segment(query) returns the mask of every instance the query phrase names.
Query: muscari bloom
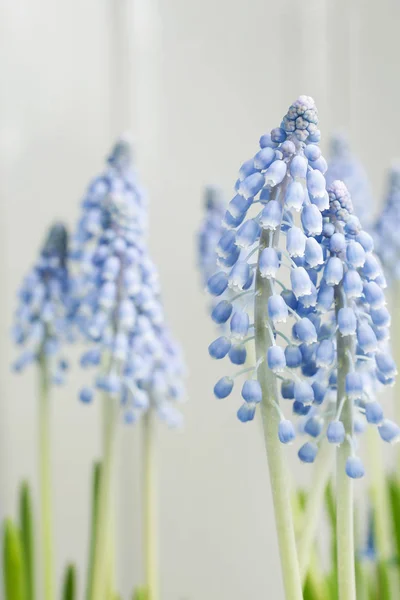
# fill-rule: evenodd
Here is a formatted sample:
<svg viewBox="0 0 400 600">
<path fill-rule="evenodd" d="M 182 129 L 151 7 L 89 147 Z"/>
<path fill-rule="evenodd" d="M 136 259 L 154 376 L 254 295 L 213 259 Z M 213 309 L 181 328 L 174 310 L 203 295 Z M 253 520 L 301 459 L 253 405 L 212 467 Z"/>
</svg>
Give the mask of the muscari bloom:
<svg viewBox="0 0 400 600">
<path fill-rule="evenodd" d="M 370 185 L 366 171 L 360 161 L 352 153 L 346 136 L 342 134 L 337 134 L 332 136 L 330 143 L 330 152 L 326 176 L 326 181 L 328 186 L 332 184 L 335 180 L 340 180 L 344 182 L 351 196 L 355 214 L 360 215 L 364 228 L 365 226 L 368 230 L 372 223 L 373 216 L 372 212 L 373 208 L 373 199 Z"/>
<path fill-rule="evenodd" d="M 183 362 L 180 351 L 167 326 L 161 300 L 158 273 L 148 254 L 146 243 L 147 223 L 146 200 L 133 168 L 129 144 L 122 139 L 114 148 L 105 171 L 91 182 L 82 203 L 82 213 L 73 242 L 72 259 L 77 262 L 76 289 L 78 306 L 75 321 L 90 347 L 81 357 L 81 367 L 97 367 L 97 375 L 93 386 L 81 390 L 80 397 L 83 402 L 90 402 L 96 389 L 107 393 L 119 401 L 127 422 L 133 422 L 149 408 L 156 410 L 161 419 L 172 427 L 181 424 L 181 414 L 174 404 L 182 397 Z"/>
<path fill-rule="evenodd" d="M 198 236 L 198 254 L 198 262 L 200 271 L 205 284 L 206 284 L 210 276 L 215 272 L 218 261 L 217 245 L 223 233 L 222 221 L 226 210 L 226 203 L 221 191 L 217 188 L 213 186 L 207 186 L 205 190 L 205 196 L 204 200 L 205 210 L 204 218 Z"/>
<path fill-rule="evenodd" d="M 13 365 L 15 371 L 20 372 L 30 363 L 44 359 L 49 363 L 52 382 L 60 385 L 64 380 L 64 374 L 68 367 L 68 363 L 63 355 L 63 345 L 69 340 L 70 320 L 72 307 L 70 294 L 71 288 L 67 265 L 68 241 L 68 234 L 64 224 L 58 223 L 50 228 L 47 238 L 36 263 L 24 279 L 18 295 L 19 303 L 15 314 L 13 330 L 13 338 L 17 345 L 24 349 Z"/>
<path fill-rule="evenodd" d="M 391 282 L 400 278 L 400 240 L 398 226 L 400 222 L 400 164 L 393 166 L 389 173 L 387 197 L 383 209 L 376 222 L 374 228 L 373 233 L 376 251 L 383 265 L 386 275 Z"/>
<path fill-rule="evenodd" d="M 245 372 L 252 378 L 256 393 L 248 394 L 248 380 L 242 387 L 243 404 L 238 411 L 238 417 L 243 423 L 252 420 L 262 399 L 256 373 L 261 362 L 266 361 L 269 369 L 280 383 L 281 397 L 292 404 L 293 419 L 300 417 L 300 431 L 312 438 L 299 449 L 299 458 L 304 462 L 314 462 L 323 436 L 332 444 L 350 443 L 351 450 L 346 467 L 347 474 L 354 479 L 363 476 L 364 469 L 357 455 L 354 434 L 363 430 L 366 422 L 378 427 L 382 440 L 393 442 L 400 436 L 400 427 L 384 418 L 383 411 L 374 397 L 377 387 L 392 384 L 396 369 L 387 347 L 389 316 L 387 312 L 383 290 L 385 282 L 380 265 L 373 254 L 373 238 L 363 230 L 354 212 L 349 192 L 343 182 L 335 181 L 327 190 L 324 174 L 327 168 L 319 147 L 320 134 L 315 104 L 311 98 L 302 96 L 291 106 L 280 127 L 260 138 L 261 150 L 241 167 L 236 185 L 236 195 L 228 206 L 222 238 L 229 234 L 231 243 L 219 270 L 209 278 L 208 289 L 218 300 L 217 309 L 230 324 L 237 317 L 242 325 L 240 343 L 245 347 L 255 343 L 255 330 L 252 315 L 257 296 L 256 281 L 269 281 L 268 321 L 265 325 L 272 333 L 272 344 L 252 367 L 221 378 L 213 389 L 217 398 L 225 398 L 233 391 L 237 375 Z M 218 359 L 230 357 L 230 348 L 235 339 L 236 325 L 211 344 L 209 350 L 212 357 Z M 344 339 L 350 353 L 345 393 L 338 399 L 338 349 Z M 251 228 L 256 233 L 245 254 L 237 251 L 237 238 L 247 223 L 254 223 Z M 283 444 L 293 442 L 294 429 L 277 404 L 280 417 L 279 438 Z M 346 430 L 340 418 L 345 404 L 350 402 L 354 423 L 351 431 Z M 290 337 L 279 328 L 286 323 L 292 327 Z M 287 268 L 291 287 L 281 281 Z"/>
</svg>

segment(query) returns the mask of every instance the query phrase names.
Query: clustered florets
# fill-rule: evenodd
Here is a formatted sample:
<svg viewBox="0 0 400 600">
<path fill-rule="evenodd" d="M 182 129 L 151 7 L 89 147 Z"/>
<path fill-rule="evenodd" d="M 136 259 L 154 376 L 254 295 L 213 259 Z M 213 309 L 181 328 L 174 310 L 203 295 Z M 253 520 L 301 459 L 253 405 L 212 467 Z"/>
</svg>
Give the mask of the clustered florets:
<svg viewBox="0 0 400 600">
<path fill-rule="evenodd" d="M 68 234 L 63 224 L 56 224 L 50 230 L 46 241 L 36 264 L 25 278 L 19 293 L 19 304 L 16 311 L 13 332 L 13 336 L 16 343 L 25 348 L 13 366 L 16 371 L 20 371 L 33 361 L 37 361 L 44 357 L 51 362 L 50 372 L 53 383 L 62 384 L 68 364 L 62 354 L 63 344 L 69 339 L 70 320 L 71 316 L 70 283 L 66 261 L 68 249 Z"/>
<path fill-rule="evenodd" d="M 95 387 L 119 398 L 127 420 L 131 422 L 150 407 L 156 409 L 161 418 L 171 425 L 180 424 L 181 416 L 173 404 L 182 394 L 181 386 L 183 366 L 179 350 L 166 327 L 157 271 L 147 252 L 145 236 L 147 223 L 144 195 L 137 184 L 136 176 L 131 166 L 130 149 L 126 143 L 119 142 L 108 161 L 109 165 L 103 174 L 92 182 L 82 204 L 83 213 L 73 243 L 72 257 L 77 263 L 76 286 L 78 307 L 75 320 L 82 334 L 92 346 L 81 358 L 81 366 L 100 366 L 100 373 L 96 380 Z M 79 395 L 84 402 L 91 401 L 94 389 L 85 387 Z"/>
<path fill-rule="evenodd" d="M 385 205 L 374 227 L 373 234 L 377 253 L 385 268 L 385 271 L 390 279 L 394 281 L 400 278 L 400 239 L 398 225 L 400 222 L 400 165 L 394 165 L 390 171 L 387 197 Z"/>
<path fill-rule="evenodd" d="M 215 272 L 218 258 L 216 248 L 218 242 L 223 232 L 222 220 L 226 210 L 226 203 L 220 190 L 213 186 L 208 186 L 205 190 L 205 216 L 198 235 L 198 250 L 199 268 L 205 284 L 209 277 Z"/>
<path fill-rule="evenodd" d="M 281 380 L 281 397 L 292 402 L 292 413 L 303 418 L 302 432 L 312 438 L 299 449 L 300 460 L 313 463 L 323 435 L 333 444 L 350 443 L 352 450 L 346 467 L 349 477 L 360 477 L 363 473 L 362 463 L 355 453 L 353 434 L 361 431 L 367 423 L 377 425 L 382 439 L 393 443 L 400 437 L 399 426 L 384 418 L 383 409 L 374 397 L 378 386 L 391 384 L 397 370 L 387 348 L 390 315 L 386 308 L 383 290 L 386 284 L 379 262 L 374 255 L 372 238 L 364 231 L 353 210 L 350 196 L 343 182 L 335 182 L 327 189 L 324 175 L 327 167 L 317 143 L 317 114 L 312 98 L 302 97 L 290 107 L 281 127 L 261 137 L 259 152 L 242 165 L 236 185 L 237 194 L 229 204 L 224 220 L 225 230 L 217 246 L 220 269 L 208 279 L 210 293 L 221 300 L 212 310 L 212 319 L 230 332 L 217 338 L 209 347 L 210 355 L 218 360 L 228 356 L 233 364 L 245 364 L 248 344 L 254 344 L 253 308 L 256 297 L 255 276 L 269 281 L 268 320 L 265 325 L 272 333 L 273 344 L 255 365 L 241 369 L 249 376 L 242 388 L 243 405 L 238 410 L 238 418 L 244 422 L 252 420 L 263 395 L 256 374 L 261 361 L 266 361 L 269 369 Z M 352 353 L 344 398 L 337 399 L 338 337 L 351 338 Z M 295 437 L 295 427 L 276 406 L 281 418 L 278 434 L 283 443 L 290 443 Z M 235 376 L 225 376 L 217 382 L 214 391 L 217 398 L 227 397 L 233 389 Z M 351 402 L 354 413 L 354 431 L 347 432 L 340 418 L 344 402 Z M 278 279 L 283 267 L 290 268 L 290 286 Z M 294 319 L 290 336 L 279 329 L 281 324 Z M 279 242 L 279 237 L 286 237 L 286 249 Z M 312 128 L 302 129 L 306 117 Z M 296 212 L 301 214 L 297 225 Z"/>
</svg>

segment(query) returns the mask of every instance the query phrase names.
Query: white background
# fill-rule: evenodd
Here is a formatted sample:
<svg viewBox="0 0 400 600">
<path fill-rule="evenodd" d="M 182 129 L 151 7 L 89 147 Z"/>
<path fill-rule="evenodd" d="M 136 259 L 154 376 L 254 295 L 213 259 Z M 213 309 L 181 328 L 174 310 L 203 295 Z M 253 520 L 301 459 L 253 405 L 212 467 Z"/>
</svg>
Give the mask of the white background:
<svg viewBox="0 0 400 600">
<path fill-rule="evenodd" d="M 78 216 L 78 203 L 89 180 L 102 168 L 102 162 L 116 136 L 129 127 L 136 139 L 136 153 L 142 181 L 151 193 L 150 247 L 162 279 L 164 300 L 172 329 L 184 347 L 189 373 L 185 431 L 181 433 L 160 430 L 160 464 L 161 600 L 283 599 L 272 508 L 262 441 L 257 423 L 244 426 L 236 420 L 237 396 L 217 403 L 211 389 L 222 368 L 209 360 L 206 349 L 214 334 L 196 271 L 195 236 L 202 214 L 201 195 L 204 183 L 219 183 L 229 195 L 240 163 L 254 154 L 260 134 L 278 125 L 291 102 L 300 94 L 313 95 L 318 105 L 324 142 L 334 130 L 343 127 L 351 134 L 353 148 L 367 166 L 378 204 L 381 198 L 386 167 L 398 152 L 400 91 L 398 72 L 400 41 L 398 30 L 400 3 L 396 0 L 359 0 L 359 6 L 347 0 L 157 0 L 114 0 L 0 0 L 0 195 L 0 345 L 0 516 L 14 512 L 17 483 L 25 476 L 36 482 L 35 430 L 35 380 L 33 372 L 15 377 L 8 368 L 15 354 L 8 337 L 18 284 L 34 259 L 47 225 L 58 217 L 72 225 Z M 75 367 L 68 386 L 53 401 L 54 479 L 58 577 L 68 559 L 84 567 L 86 556 L 90 464 L 99 451 L 99 409 L 79 405 L 76 391 L 85 378 Z M 121 427 L 121 454 L 117 528 L 119 536 L 118 581 L 125 598 L 141 576 L 138 536 L 140 501 L 137 496 L 139 431 Z M 306 478 L 308 470 L 293 460 L 299 478 Z"/>
</svg>

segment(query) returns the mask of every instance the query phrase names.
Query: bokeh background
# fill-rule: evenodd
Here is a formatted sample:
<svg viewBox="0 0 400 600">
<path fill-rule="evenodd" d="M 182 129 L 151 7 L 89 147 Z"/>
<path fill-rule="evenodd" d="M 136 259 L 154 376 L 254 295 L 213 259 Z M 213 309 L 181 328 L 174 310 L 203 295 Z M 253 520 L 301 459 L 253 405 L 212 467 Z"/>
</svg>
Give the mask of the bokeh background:
<svg viewBox="0 0 400 600">
<path fill-rule="evenodd" d="M 188 402 L 184 410 L 187 424 L 181 434 L 160 428 L 159 477 L 162 600 L 281 599 L 281 584 L 270 492 L 261 435 L 256 423 L 244 426 L 235 419 L 239 398 L 216 402 L 211 389 L 221 369 L 208 358 L 207 347 L 214 334 L 196 266 L 195 236 L 202 214 L 202 187 L 216 182 L 230 195 L 240 163 L 256 152 L 259 135 L 278 125 L 288 106 L 300 94 L 313 95 L 318 105 L 324 147 L 333 131 L 346 130 L 354 151 L 367 167 L 378 207 L 382 196 L 386 167 L 399 154 L 399 107 L 400 3 L 396 0 L 228 0 L 0 0 L 0 264 L 1 282 L 0 309 L 0 518 L 14 511 L 17 485 L 22 477 L 36 478 L 34 373 L 14 376 L 8 367 L 15 355 L 9 336 L 16 290 L 37 251 L 47 224 L 57 218 L 73 226 L 78 214 L 78 204 L 89 179 L 102 169 L 103 161 L 116 136 L 128 129 L 133 133 L 140 176 L 150 195 L 150 246 L 161 275 L 165 305 L 172 329 L 184 348 L 188 367 Z M 100 407 L 81 406 L 76 393 L 85 376 L 74 368 L 68 386 L 58 392 L 53 404 L 54 477 L 58 575 L 69 559 L 85 566 L 88 523 L 90 466 L 100 449 Z M 140 430 L 121 426 L 117 497 L 118 579 L 124 598 L 140 578 L 140 498 L 138 494 Z M 307 478 L 307 469 L 293 460 L 297 478 Z"/>
</svg>

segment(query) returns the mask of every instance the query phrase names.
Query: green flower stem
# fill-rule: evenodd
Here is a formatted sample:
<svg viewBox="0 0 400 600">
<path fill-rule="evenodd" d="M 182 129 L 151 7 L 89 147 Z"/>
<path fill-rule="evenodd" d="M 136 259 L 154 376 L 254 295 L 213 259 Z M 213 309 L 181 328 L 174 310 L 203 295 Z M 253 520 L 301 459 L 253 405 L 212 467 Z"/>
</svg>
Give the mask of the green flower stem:
<svg viewBox="0 0 400 600">
<path fill-rule="evenodd" d="M 118 412 L 117 404 L 114 398 L 110 396 L 106 396 L 104 400 L 107 404 L 107 409 L 109 410 L 107 423 L 104 432 L 104 452 L 100 474 L 98 502 L 98 509 L 96 527 L 96 545 L 93 558 L 92 585 L 90 586 L 91 592 L 90 600 L 106 600 L 106 588 L 109 574 L 108 561 L 109 556 L 107 547 L 110 531 L 110 510 L 111 494 L 114 466 L 117 418 Z"/>
<path fill-rule="evenodd" d="M 395 566 L 392 562 L 394 554 L 392 532 L 392 526 L 390 520 L 390 504 L 383 457 L 382 444 L 376 427 L 369 426 L 368 433 L 369 469 L 371 481 L 371 497 L 373 509 L 374 529 L 375 540 L 379 565 L 379 569 L 381 576 L 381 586 L 385 588 L 386 592 L 384 595 L 390 599 L 396 597 L 397 593 Z"/>
<path fill-rule="evenodd" d="M 324 500 L 327 487 L 332 474 L 332 469 L 334 457 L 333 448 L 325 438 L 322 442 L 315 464 L 315 469 L 313 473 L 312 486 L 308 495 L 307 494 L 305 509 L 303 517 L 303 525 L 298 544 L 298 553 L 300 564 L 300 571 L 302 580 L 304 584 L 309 568 L 313 546 L 317 531 L 320 525 L 320 518 L 324 504 Z"/>
<path fill-rule="evenodd" d="M 355 568 L 354 529 L 354 514 L 353 481 L 345 472 L 346 463 L 353 450 L 347 438 L 336 450 L 336 463 L 337 467 L 336 474 L 336 528 L 339 600 L 356 600 Z M 338 409 L 345 395 L 345 380 L 352 367 L 352 362 L 351 358 L 354 354 L 354 336 L 342 336 L 338 330 L 337 337 L 337 358 L 338 366 L 337 389 L 337 407 Z M 353 436 L 353 405 L 351 400 L 346 399 L 343 406 L 341 417 L 347 436 Z M 335 298 L 336 316 L 343 305 L 343 296 L 342 291 L 339 286 L 335 291 Z"/>
<path fill-rule="evenodd" d="M 268 367 L 265 359 L 258 368 L 258 379 L 262 389 L 263 395 L 261 410 L 274 507 L 284 587 L 287 600 L 303 600 L 302 589 L 296 546 L 286 464 L 283 447 L 278 437 L 279 416 L 274 404 L 279 404 L 278 386 L 276 376 Z M 255 315 L 255 328 L 256 350 L 257 360 L 265 358 L 268 347 L 272 346 L 274 342 L 271 335 L 272 328 L 267 326 L 269 320 L 267 304 L 269 298 L 273 293 L 272 281 L 261 277 L 257 267 L 256 284 Z M 271 241 L 276 248 L 279 237 L 279 231 L 272 236 L 267 230 L 262 232 L 260 247 L 260 254 L 263 247 L 269 246 Z"/>
<path fill-rule="evenodd" d="M 147 600 L 159 600 L 157 530 L 157 488 L 156 483 L 157 477 L 156 454 L 155 427 L 153 411 L 147 411 L 143 418 L 143 497 L 144 549 L 145 581 L 147 593 Z"/>
<path fill-rule="evenodd" d="M 54 565 L 53 524 L 51 460 L 50 389 L 50 381 L 49 366 L 46 358 L 42 352 L 39 359 L 39 414 L 38 433 L 39 455 L 40 505 L 41 525 L 42 563 L 43 575 L 43 596 L 44 600 L 54 600 L 55 596 Z"/>
</svg>

